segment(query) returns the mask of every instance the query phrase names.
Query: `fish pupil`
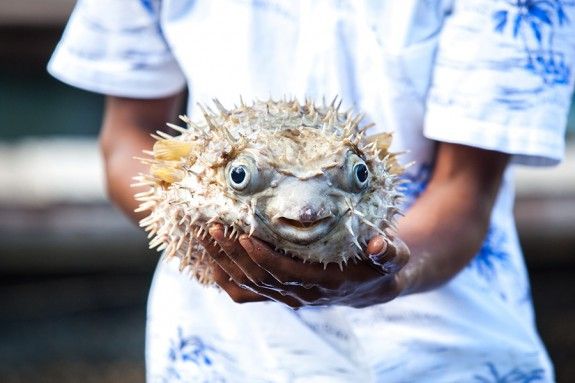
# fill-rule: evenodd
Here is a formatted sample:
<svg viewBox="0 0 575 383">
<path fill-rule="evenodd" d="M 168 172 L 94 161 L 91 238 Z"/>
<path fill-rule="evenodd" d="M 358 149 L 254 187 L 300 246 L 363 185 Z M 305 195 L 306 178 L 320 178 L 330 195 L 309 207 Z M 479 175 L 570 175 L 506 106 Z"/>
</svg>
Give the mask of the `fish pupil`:
<svg viewBox="0 0 575 383">
<path fill-rule="evenodd" d="M 367 180 L 368 176 L 368 170 L 365 164 L 360 164 L 356 166 L 356 176 L 358 180 L 360 183 L 364 183 Z"/>
<path fill-rule="evenodd" d="M 241 184 L 245 179 L 246 175 L 246 170 L 242 167 L 236 167 L 232 169 L 231 174 L 231 178 L 233 182 L 237 184 Z"/>
</svg>

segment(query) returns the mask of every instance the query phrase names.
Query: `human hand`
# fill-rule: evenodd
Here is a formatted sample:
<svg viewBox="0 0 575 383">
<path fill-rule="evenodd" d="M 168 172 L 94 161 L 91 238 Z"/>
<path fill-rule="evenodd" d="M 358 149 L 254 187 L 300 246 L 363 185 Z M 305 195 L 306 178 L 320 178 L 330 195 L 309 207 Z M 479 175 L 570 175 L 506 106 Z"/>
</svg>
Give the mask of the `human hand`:
<svg viewBox="0 0 575 383">
<path fill-rule="evenodd" d="M 364 307 L 389 301 L 399 295 L 404 287 L 404 283 L 398 272 L 409 260 L 409 250 L 403 242 L 394 236 L 386 240 L 380 236 L 374 237 L 367 246 L 365 259 L 356 262 L 350 261 L 341 271 L 337 264 L 329 264 L 325 267 L 317 263 L 304 263 L 300 260 L 275 252 L 263 241 L 242 234 L 238 240 L 226 239 L 222 226 L 214 225 L 208 231 L 216 243 L 203 240 L 203 245 L 215 261 L 214 280 L 235 302 L 242 303 L 269 300 L 281 302 L 294 308 L 309 305 L 343 305 L 355 307 Z"/>
</svg>

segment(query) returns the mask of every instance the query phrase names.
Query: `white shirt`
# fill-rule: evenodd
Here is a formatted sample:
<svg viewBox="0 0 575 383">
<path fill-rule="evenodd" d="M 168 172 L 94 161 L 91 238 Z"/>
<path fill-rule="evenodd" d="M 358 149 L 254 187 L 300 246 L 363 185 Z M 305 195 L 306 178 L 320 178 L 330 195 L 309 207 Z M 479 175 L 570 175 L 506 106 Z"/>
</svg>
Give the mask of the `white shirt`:
<svg viewBox="0 0 575 383">
<path fill-rule="evenodd" d="M 434 140 L 463 144 L 512 154 L 512 162 L 533 165 L 555 165 L 563 156 L 566 118 L 573 88 L 575 64 L 575 4 L 547 2 L 519 5 L 503 0 L 306 1 L 80 0 L 48 68 L 55 77 L 76 86 L 105 94 L 138 98 L 154 98 L 173 94 L 187 85 L 190 91 L 189 114 L 196 117 L 195 102 L 207 102 L 216 97 L 229 106 L 243 99 L 290 96 L 330 99 L 337 94 L 377 124 L 375 130 L 395 131 L 393 150 L 410 149 L 401 160 L 417 162 L 406 176 L 412 181 L 405 192 L 411 202 L 423 191 L 433 168 Z M 512 217 L 512 171 L 507 171 L 493 211 L 492 220 L 483 247 L 471 263 L 446 285 L 431 292 L 402 297 L 385 304 L 362 309 L 344 307 L 291 309 L 275 303 L 234 304 L 223 292 L 199 286 L 172 263 L 160 262 L 152 285 L 148 313 L 147 348 L 147 374 L 149 382 L 399 382 L 430 381 L 529 382 L 554 380 L 552 368 L 535 328 L 527 276 Z"/>
</svg>

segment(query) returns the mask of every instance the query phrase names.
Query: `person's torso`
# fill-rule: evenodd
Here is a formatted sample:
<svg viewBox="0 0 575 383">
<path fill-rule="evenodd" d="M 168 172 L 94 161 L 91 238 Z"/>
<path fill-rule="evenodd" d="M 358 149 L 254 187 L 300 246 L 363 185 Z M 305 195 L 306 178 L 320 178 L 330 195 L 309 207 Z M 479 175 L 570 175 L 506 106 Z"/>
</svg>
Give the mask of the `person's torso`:
<svg viewBox="0 0 575 383">
<path fill-rule="evenodd" d="M 513 196 L 511 176 L 508 172 L 497 201 L 486 240 L 479 254 L 460 274 L 445 286 L 432 292 L 403 297 L 389 303 L 359 310 L 340 307 L 292 310 L 277 304 L 236 305 L 223 294 L 196 285 L 167 265 L 160 266 L 153 290 L 149 316 L 153 322 L 181 317 L 182 324 L 179 333 L 173 328 L 173 344 L 189 339 L 202 339 L 204 349 L 209 355 L 203 362 L 202 369 L 232 381 L 309 381 L 328 379 L 332 381 L 366 381 L 383 379 L 402 382 L 402 376 L 422 376 L 431 381 L 468 381 L 508 373 L 514 369 L 527 375 L 549 366 L 534 328 L 528 282 L 511 215 Z M 425 100 L 433 68 L 434 53 L 445 14 L 443 2 L 419 1 L 236 1 L 228 0 L 206 1 L 164 0 L 162 4 L 162 28 L 166 38 L 188 80 L 190 95 L 189 112 L 195 117 L 195 102 L 208 103 L 216 97 L 225 105 L 238 104 L 240 95 L 245 99 L 291 96 L 330 100 L 338 94 L 346 105 L 367 113 L 366 120 L 377 123 L 374 131 L 394 131 L 394 150 L 410 150 L 401 159 L 405 162 L 416 161 L 406 176 L 411 181 L 406 190 L 408 205 L 424 190 L 433 166 L 434 143 L 423 136 Z M 192 368 L 177 351 L 170 368 Z"/>
</svg>

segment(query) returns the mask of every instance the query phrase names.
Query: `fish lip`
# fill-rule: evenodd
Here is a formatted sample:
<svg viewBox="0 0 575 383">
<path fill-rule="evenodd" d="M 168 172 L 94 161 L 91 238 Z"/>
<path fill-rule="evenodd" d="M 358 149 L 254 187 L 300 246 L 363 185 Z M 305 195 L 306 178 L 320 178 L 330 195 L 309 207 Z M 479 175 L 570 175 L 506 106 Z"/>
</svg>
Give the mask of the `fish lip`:
<svg viewBox="0 0 575 383">
<path fill-rule="evenodd" d="M 294 226 L 288 222 L 292 220 L 283 219 L 278 219 L 278 223 L 272 223 L 269 219 L 258 212 L 254 213 L 257 218 L 264 226 L 268 230 L 279 240 L 286 241 L 298 245 L 308 245 L 317 241 L 327 236 L 332 232 L 339 222 L 342 216 L 340 215 L 332 215 L 321 219 L 317 222 L 307 227 L 302 226 L 300 227 Z"/>
</svg>

